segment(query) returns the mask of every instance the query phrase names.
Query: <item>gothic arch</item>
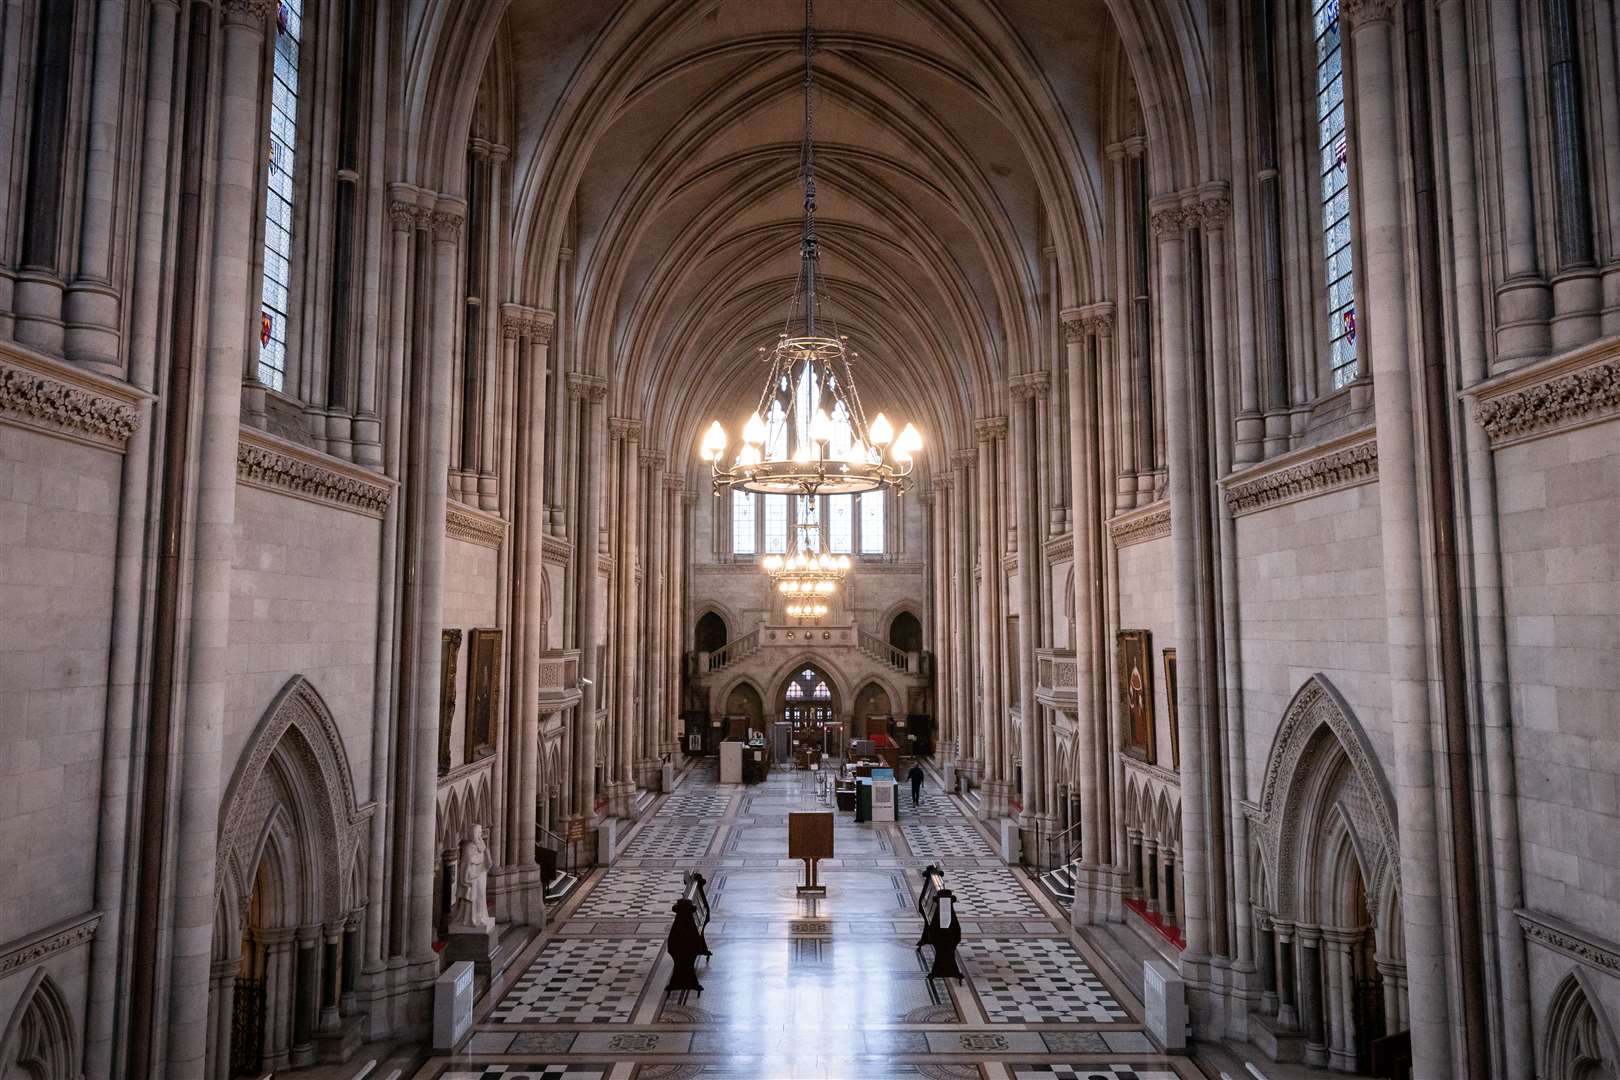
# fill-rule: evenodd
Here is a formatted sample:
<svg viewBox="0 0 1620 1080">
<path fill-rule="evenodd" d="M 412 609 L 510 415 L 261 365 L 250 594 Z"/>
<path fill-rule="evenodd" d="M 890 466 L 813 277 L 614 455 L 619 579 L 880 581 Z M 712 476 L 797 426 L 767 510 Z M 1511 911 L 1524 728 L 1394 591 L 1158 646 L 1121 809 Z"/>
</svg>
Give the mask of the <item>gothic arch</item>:
<svg viewBox="0 0 1620 1080">
<path fill-rule="evenodd" d="M 1308 678 L 1290 702 L 1271 746 L 1258 807 L 1257 840 L 1270 892 L 1263 900 L 1279 918 L 1308 920 L 1317 916 L 1323 883 L 1323 842 L 1341 824 L 1356 856 L 1367 898 L 1381 909 L 1372 913 L 1387 956 L 1386 915 L 1399 896 L 1399 866 L 1395 808 L 1384 774 L 1358 721 L 1324 674 L 1317 673 Z"/>
<path fill-rule="evenodd" d="M 279 865 L 284 873 L 296 866 L 303 883 L 298 905 L 305 910 L 287 915 L 306 921 L 339 916 L 349 899 L 345 885 L 351 878 L 364 836 L 363 823 L 372 808 L 356 805 L 352 774 L 336 723 L 320 695 L 304 676 L 293 676 L 273 700 L 242 755 L 225 791 L 216 864 L 215 897 L 229 898 L 238 911 L 248 902 L 267 842 L 289 845 Z"/>
<path fill-rule="evenodd" d="M 0 1076 L 18 1075 L 34 1080 L 80 1080 L 79 1041 L 71 1013 L 59 988 L 46 970 L 40 966 L 34 972 L 15 1008 L 10 1022 L 0 1040 Z"/>
<path fill-rule="evenodd" d="M 1540 1047 L 1542 1080 L 1620 1080 L 1620 1042 L 1608 1020 L 1595 1003 L 1601 998 L 1589 988 L 1586 974 L 1576 967 L 1559 985 L 1548 1006 Z"/>
</svg>

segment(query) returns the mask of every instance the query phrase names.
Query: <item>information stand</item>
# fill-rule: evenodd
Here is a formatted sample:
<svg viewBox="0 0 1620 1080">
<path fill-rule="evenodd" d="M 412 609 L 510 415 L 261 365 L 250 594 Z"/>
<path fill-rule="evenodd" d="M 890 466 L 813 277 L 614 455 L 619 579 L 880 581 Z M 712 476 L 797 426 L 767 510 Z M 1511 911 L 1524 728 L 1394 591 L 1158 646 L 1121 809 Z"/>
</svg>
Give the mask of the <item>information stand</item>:
<svg viewBox="0 0 1620 1080">
<path fill-rule="evenodd" d="M 824 896 L 827 889 L 817 881 L 816 863 L 821 859 L 834 857 L 834 815 L 830 812 L 813 811 L 809 812 L 789 812 L 789 858 L 804 860 L 806 865 L 806 880 L 796 889 L 799 895 Z"/>
</svg>

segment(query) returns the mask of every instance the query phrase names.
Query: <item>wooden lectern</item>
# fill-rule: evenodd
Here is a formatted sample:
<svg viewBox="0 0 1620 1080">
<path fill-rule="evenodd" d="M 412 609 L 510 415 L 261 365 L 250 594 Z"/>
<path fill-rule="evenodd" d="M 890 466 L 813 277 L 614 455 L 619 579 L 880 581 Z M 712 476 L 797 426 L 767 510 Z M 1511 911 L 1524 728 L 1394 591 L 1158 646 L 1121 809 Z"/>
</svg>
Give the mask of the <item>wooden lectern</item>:
<svg viewBox="0 0 1620 1080">
<path fill-rule="evenodd" d="M 799 895 L 825 896 L 826 888 L 818 882 L 816 868 L 817 860 L 834 857 L 834 814 L 830 812 L 790 812 L 788 824 L 789 834 L 789 858 L 804 859 L 806 866 L 806 882 L 796 888 Z"/>
</svg>

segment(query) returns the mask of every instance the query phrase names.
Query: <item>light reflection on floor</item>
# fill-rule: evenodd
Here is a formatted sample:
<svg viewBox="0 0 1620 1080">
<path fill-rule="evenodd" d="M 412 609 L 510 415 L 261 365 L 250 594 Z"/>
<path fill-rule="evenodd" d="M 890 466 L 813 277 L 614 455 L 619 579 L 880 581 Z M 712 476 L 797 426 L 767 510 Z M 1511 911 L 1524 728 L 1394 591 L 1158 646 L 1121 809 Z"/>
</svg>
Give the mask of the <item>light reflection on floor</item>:
<svg viewBox="0 0 1620 1080">
<path fill-rule="evenodd" d="M 994 860 L 988 838 L 953 799 L 932 790 L 921 812 L 894 824 L 859 824 L 840 814 L 835 827 L 835 859 L 823 866 L 826 899 L 799 898 L 800 865 L 786 859 L 786 813 L 793 809 L 820 809 L 800 776 L 780 771 L 760 788 L 720 787 L 699 767 L 631 837 L 619 864 L 595 875 L 479 1005 L 474 1035 L 458 1055 L 433 1058 L 418 1074 L 419 1080 L 672 1080 L 685 1077 L 832 1078 L 932 1077 L 965 1080 L 1164 1080 L 1199 1075 L 1188 1063 L 1160 1055 L 1140 1026 L 1140 1005 L 1102 973 L 1050 902 L 1023 876 Z M 928 955 L 913 948 L 920 926 L 913 904 L 922 865 L 939 863 L 963 885 L 964 984 L 926 979 Z M 709 877 L 714 913 L 708 932 L 713 958 L 699 967 L 702 995 L 663 996 L 671 965 L 660 949 L 683 868 L 699 868 Z"/>
</svg>

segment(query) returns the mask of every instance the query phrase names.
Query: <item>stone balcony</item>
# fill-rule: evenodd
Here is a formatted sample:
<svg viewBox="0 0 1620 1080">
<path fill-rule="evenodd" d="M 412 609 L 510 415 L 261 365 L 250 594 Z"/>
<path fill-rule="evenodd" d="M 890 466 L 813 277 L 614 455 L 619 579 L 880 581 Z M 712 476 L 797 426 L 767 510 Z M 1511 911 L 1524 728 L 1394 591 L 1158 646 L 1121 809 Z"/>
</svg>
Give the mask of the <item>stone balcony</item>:
<svg viewBox="0 0 1620 1080">
<path fill-rule="evenodd" d="M 1037 652 L 1036 677 L 1036 700 L 1045 706 L 1072 714 L 1077 707 L 1078 668 L 1075 653 L 1069 650 L 1042 649 Z"/>
</svg>

